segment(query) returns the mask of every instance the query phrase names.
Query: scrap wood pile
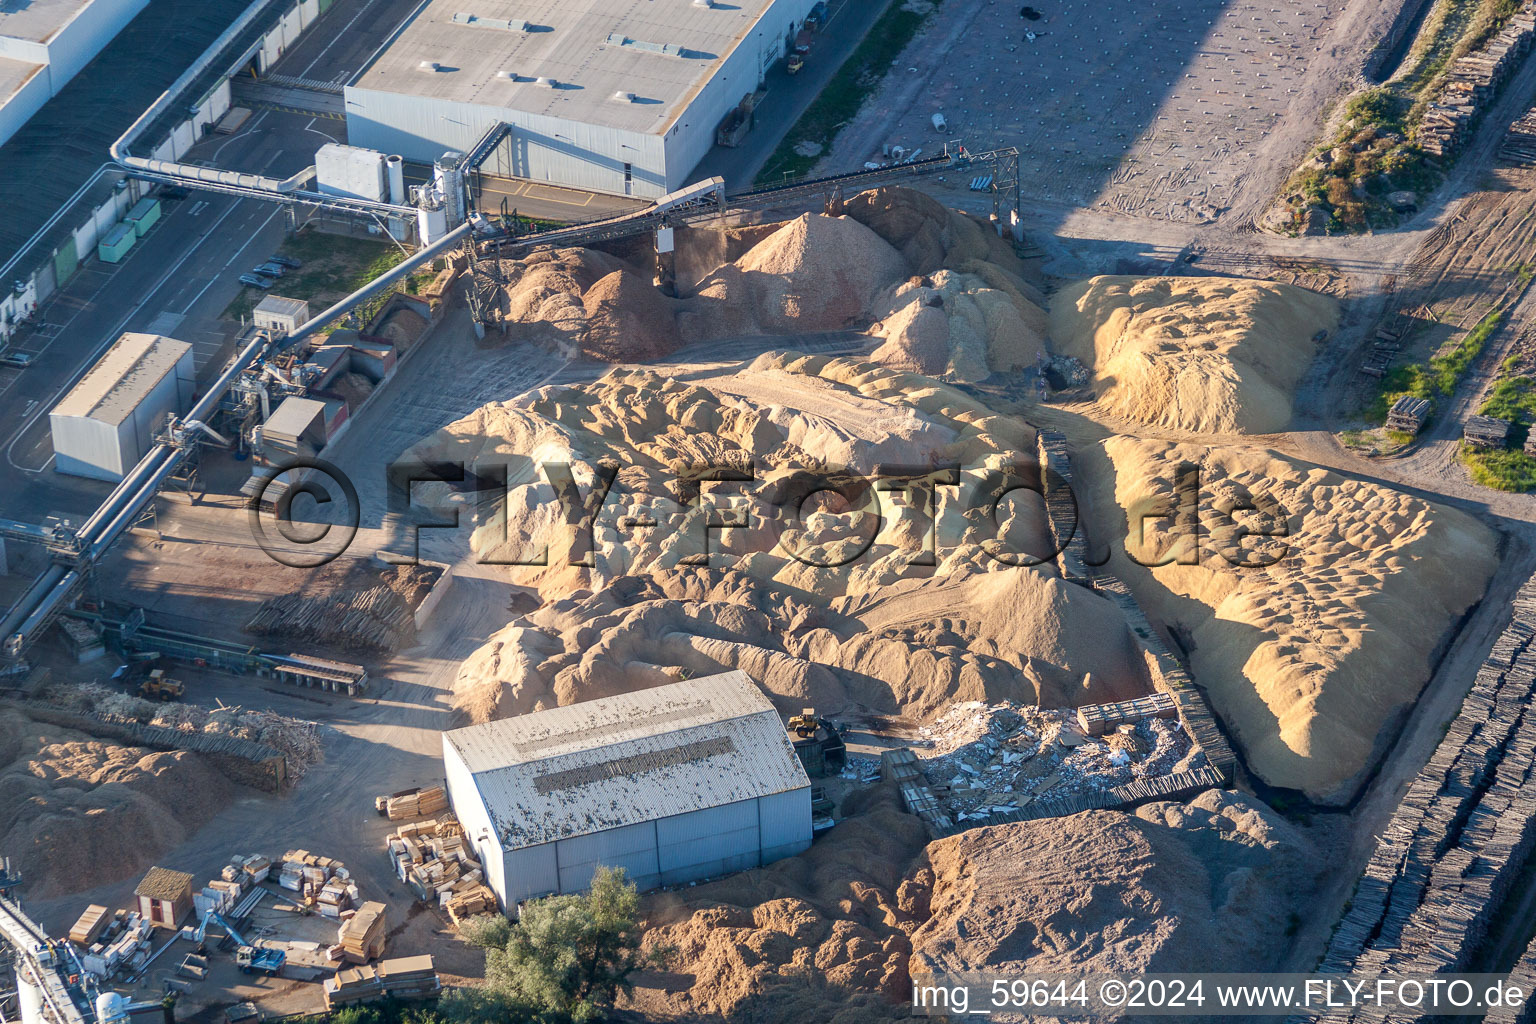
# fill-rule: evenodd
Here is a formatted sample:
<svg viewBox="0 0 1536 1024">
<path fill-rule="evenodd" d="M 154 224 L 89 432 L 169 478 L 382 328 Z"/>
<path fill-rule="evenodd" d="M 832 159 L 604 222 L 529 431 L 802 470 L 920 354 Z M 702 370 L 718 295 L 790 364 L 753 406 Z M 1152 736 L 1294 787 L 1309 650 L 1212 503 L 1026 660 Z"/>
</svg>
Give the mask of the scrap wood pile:
<svg viewBox="0 0 1536 1024">
<path fill-rule="evenodd" d="M 381 956 L 385 949 L 387 934 L 386 930 L 385 905 L 377 902 L 366 902 L 354 911 L 347 911 L 338 930 L 338 944 L 329 950 L 334 955 L 338 955 L 349 962 L 361 964 Z"/>
<path fill-rule="evenodd" d="M 297 781 L 307 770 L 323 762 L 323 751 L 314 722 L 289 717 L 270 711 L 223 705 L 211 709 L 181 702 L 153 702 L 97 684 L 55 688 L 51 695 L 52 703 L 73 713 L 89 715 L 109 723 L 132 724 L 214 737 L 223 736 L 271 748 L 285 757 L 289 779 Z"/>
<path fill-rule="evenodd" d="M 386 838 L 390 857 L 399 878 L 410 886 L 420 900 L 436 904 L 445 910 L 456 926 L 466 918 L 496 909 L 496 898 L 485 882 L 482 867 L 464 838 L 462 826 L 451 814 L 441 818 L 403 825 Z"/>
<path fill-rule="evenodd" d="M 390 821 L 395 821 L 437 814 L 447 809 L 447 798 L 445 789 L 439 786 L 425 789 L 414 789 L 391 795 L 377 797 L 375 803 L 376 809 L 385 814 Z"/>
<path fill-rule="evenodd" d="M 300 893 L 306 903 L 311 903 L 324 916 L 336 919 L 344 917 L 360 900 L 360 891 L 342 862 L 301 849 L 286 851 L 277 881 L 283 888 Z"/>
<path fill-rule="evenodd" d="M 278 595 L 264 601 L 244 629 L 255 635 L 361 651 L 386 652 L 414 641 L 415 625 L 412 609 L 394 588 L 380 583 L 361 591 L 346 591 L 326 596 Z"/>
</svg>

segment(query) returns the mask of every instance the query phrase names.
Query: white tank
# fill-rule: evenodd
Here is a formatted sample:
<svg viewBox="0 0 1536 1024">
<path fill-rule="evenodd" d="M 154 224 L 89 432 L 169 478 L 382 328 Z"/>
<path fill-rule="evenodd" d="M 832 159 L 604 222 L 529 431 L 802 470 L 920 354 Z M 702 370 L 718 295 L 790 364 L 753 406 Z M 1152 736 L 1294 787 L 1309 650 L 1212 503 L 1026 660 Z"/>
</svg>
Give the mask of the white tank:
<svg viewBox="0 0 1536 1024">
<path fill-rule="evenodd" d="M 43 998 L 41 988 L 34 982 L 30 967 L 18 958 L 16 965 L 17 996 L 21 1024 L 46 1024 L 43 1011 Z"/>
<path fill-rule="evenodd" d="M 95 1003 L 98 1024 L 115 1024 L 126 1019 L 129 1003 L 128 997 L 114 991 L 106 991 L 97 996 Z"/>
<path fill-rule="evenodd" d="M 385 161 L 388 200 L 392 205 L 401 206 L 406 204 L 406 191 L 403 170 L 403 157 L 399 155 L 388 155 Z M 394 239 L 403 241 L 405 237 L 405 222 L 403 218 L 391 217 L 388 222 L 389 232 Z"/>
<path fill-rule="evenodd" d="M 418 207 L 418 241 L 423 246 L 431 244 L 447 234 L 449 228 L 447 216 L 443 204 L 436 196 L 424 191 Z"/>
</svg>

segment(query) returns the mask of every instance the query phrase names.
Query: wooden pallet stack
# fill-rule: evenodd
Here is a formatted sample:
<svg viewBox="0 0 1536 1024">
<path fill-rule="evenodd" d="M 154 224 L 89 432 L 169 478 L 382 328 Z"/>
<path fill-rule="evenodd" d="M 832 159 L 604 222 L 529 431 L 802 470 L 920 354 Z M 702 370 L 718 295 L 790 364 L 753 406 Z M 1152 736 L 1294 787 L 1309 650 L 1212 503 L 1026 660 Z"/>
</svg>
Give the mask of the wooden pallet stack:
<svg viewBox="0 0 1536 1024">
<path fill-rule="evenodd" d="M 363 964 L 382 955 L 385 949 L 387 933 L 386 928 L 385 905 L 377 902 L 365 902 L 359 908 L 343 921 L 338 930 L 338 944 L 341 957 L 351 963 Z"/>
</svg>

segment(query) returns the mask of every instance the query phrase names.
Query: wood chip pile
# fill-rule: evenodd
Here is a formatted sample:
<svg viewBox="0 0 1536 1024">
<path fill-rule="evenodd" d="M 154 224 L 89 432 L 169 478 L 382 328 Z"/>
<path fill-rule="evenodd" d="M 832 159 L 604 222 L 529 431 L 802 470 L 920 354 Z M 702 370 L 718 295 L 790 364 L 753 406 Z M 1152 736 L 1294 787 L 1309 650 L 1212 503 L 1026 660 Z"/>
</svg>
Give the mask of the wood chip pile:
<svg viewBox="0 0 1536 1024">
<path fill-rule="evenodd" d="M 380 584 L 364 590 L 337 593 L 326 596 L 278 595 L 264 601 L 244 629 L 257 636 L 282 638 L 289 641 L 319 644 L 341 649 L 374 652 L 387 652 L 412 642 L 415 636 L 414 616 L 411 608 L 393 588 Z"/>
<path fill-rule="evenodd" d="M 485 883 L 483 869 L 463 835 L 463 830 L 456 818 L 448 814 L 442 818 L 407 824 L 386 838 L 389 854 L 398 877 L 409 885 L 420 900 L 437 905 L 445 910 L 456 926 L 469 916 L 496 910 L 495 895 Z"/>
</svg>

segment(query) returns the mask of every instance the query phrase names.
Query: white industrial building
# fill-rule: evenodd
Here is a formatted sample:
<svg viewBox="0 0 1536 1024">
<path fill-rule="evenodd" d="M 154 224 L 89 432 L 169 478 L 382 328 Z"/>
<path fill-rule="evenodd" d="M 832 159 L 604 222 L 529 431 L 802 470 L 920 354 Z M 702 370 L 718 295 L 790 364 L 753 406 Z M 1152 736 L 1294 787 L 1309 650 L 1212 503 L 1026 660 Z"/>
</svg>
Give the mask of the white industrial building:
<svg viewBox="0 0 1536 1024">
<path fill-rule="evenodd" d="M 310 316 L 308 303 L 304 300 L 268 294 L 254 308 L 252 317 L 255 327 L 272 332 L 274 336 L 281 337 L 292 333 L 309 320 Z"/>
<path fill-rule="evenodd" d="M 713 144 L 716 125 L 763 81 L 765 71 L 783 56 L 816 0 L 428 0 L 345 89 L 349 142 L 428 163 L 448 151 L 467 152 L 496 121 L 513 125 L 513 134 L 483 166 L 486 171 L 618 194 L 655 197 L 679 188 Z"/>
<path fill-rule="evenodd" d="M 112 481 L 120 481 L 150 447 L 168 416 L 190 409 L 195 381 L 193 346 L 181 341 L 154 334 L 125 333 L 49 413 L 56 469 L 62 473 Z"/>
<path fill-rule="evenodd" d="M 812 836 L 810 784 L 774 707 L 745 674 L 736 671 L 455 730 L 444 734 L 446 781 L 453 807 L 484 868 L 486 881 L 509 912 L 523 899 L 586 889 L 599 866 L 622 867 L 642 890 L 758 867 L 809 848 Z"/>
<path fill-rule="evenodd" d="M 24 0 L 0 3 L 0 145 L 10 138 L 25 122 L 91 61 L 146 5 L 149 0 Z"/>
</svg>

